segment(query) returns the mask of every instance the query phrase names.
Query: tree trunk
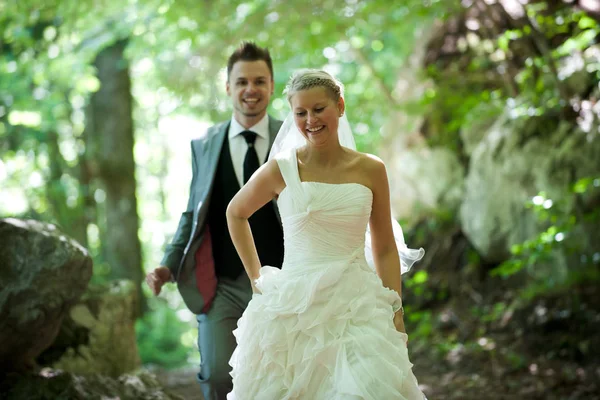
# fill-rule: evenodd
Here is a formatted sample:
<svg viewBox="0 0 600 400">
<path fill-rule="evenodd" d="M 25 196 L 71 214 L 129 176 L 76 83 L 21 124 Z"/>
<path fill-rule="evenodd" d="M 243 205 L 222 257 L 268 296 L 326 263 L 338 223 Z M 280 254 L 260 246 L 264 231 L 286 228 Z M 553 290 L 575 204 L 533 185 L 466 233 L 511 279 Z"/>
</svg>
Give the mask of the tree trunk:
<svg viewBox="0 0 600 400">
<path fill-rule="evenodd" d="M 96 167 L 99 185 L 105 192 L 104 213 L 105 221 L 99 221 L 104 258 L 111 269 L 110 279 L 129 279 L 134 281 L 137 289 L 138 306 L 135 308 L 139 315 L 144 308 L 142 304 L 141 285 L 143 274 L 141 255 L 141 246 L 138 235 L 139 223 L 137 210 L 135 168 L 133 151 L 134 143 L 131 84 L 127 60 L 122 56 L 128 41 L 122 40 L 103 50 L 96 57 L 95 64 L 101 85 L 101 89 L 91 97 L 89 114 L 91 117 L 89 133 L 91 156 Z"/>
</svg>

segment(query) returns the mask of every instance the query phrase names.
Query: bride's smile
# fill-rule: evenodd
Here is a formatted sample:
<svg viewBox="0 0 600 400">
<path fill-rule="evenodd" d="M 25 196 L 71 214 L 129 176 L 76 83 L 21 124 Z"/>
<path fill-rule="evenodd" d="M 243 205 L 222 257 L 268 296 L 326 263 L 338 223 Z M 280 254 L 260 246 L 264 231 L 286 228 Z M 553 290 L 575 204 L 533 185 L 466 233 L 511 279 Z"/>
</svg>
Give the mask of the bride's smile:
<svg viewBox="0 0 600 400">
<path fill-rule="evenodd" d="M 291 98 L 291 105 L 294 112 L 294 117 L 296 125 L 305 138 L 313 145 L 320 146 L 329 142 L 331 137 L 335 138 L 334 143 L 337 143 L 337 131 L 339 123 L 339 118 L 343 108 L 343 99 L 335 100 L 333 95 L 324 87 L 315 87 L 310 89 L 297 92 Z"/>
<path fill-rule="evenodd" d="M 322 125 L 312 128 L 307 128 L 307 129 L 310 133 L 311 134 L 315 134 L 320 132 L 324 127 L 324 125 Z"/>
</svg>

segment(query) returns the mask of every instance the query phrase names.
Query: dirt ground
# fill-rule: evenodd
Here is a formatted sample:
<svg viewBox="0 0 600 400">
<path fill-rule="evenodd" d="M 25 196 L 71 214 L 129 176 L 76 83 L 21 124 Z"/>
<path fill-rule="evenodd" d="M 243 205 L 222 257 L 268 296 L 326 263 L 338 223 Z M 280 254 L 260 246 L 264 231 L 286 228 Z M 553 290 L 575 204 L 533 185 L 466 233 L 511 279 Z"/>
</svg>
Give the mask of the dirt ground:
<svg viewBox="0 0 600 400">
<path fill-rule="evenodd" d="M 529 400 L 591 400 L 600 399 L 600 366 L 583 368 L 562 363 L 558 364 L 549 364 L 545 367 L 531 368 L 517 372 L 505 372 L 493 366 L 493 362 L 484 363 L 476 362 L 453 369 L 445 360 L 418 357 L 415 353 L 414 362 L 414 370 L 423 391 L 429 400 L 514 400 L 518 399 Z M 186 400 L 204 400 L 195 378 L 196 369 L 191 367 L 168 371 L 154 371 L 166 389 Z M 575 370 L 575 375 L 570 377 L 567 371 Z"/>
</svg>

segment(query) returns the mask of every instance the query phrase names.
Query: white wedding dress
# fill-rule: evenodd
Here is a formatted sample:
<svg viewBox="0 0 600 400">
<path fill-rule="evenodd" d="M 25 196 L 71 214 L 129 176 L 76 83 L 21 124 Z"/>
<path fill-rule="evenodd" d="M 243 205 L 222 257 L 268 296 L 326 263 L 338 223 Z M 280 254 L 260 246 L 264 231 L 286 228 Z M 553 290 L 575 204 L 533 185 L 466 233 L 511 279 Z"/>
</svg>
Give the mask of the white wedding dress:
<svg viewBox="0 0 600 400">
<path fill-rule="evenodd" d="M 234 332 L 238 345 L 231 358 L 233 389 L 227 398 L 231 400 L 276 400 L 291 399 L 324 400 L 359 399 L 382 400 L 425 399 L 412 372 L 406 344 L 408 336 L 394 329 L 393 314 L 402 304 L 397 293 L 386 288 L 365 259 L 365 234 L 371 211 L 372 193 L 368 187 L 356 183 L 336 184 L 300 182 L 295 149 L 276 158 L 287 187 L 279 194 L 278 204 L 284 230 L 285 255 L 282 269 L 266 266 L 261 268 L 257 286 L 262 293 L 254 295 Z"/>
</svg>

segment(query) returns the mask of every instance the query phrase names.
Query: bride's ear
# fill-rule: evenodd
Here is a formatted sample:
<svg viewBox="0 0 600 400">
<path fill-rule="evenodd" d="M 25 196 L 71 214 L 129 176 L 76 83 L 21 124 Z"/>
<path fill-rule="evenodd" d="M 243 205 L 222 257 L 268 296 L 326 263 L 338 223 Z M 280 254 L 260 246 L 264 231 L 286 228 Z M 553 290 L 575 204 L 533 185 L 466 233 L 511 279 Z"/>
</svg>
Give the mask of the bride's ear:
<svg viewBox="0 0 600 400">
<path fill-rule="evenodd" d="M 345 102 L 343 97 L 341 95 L 340 97 L 337 105 L 339 112 L 339 117 L 342 117 L 345 111 Z"/>
</svg>

